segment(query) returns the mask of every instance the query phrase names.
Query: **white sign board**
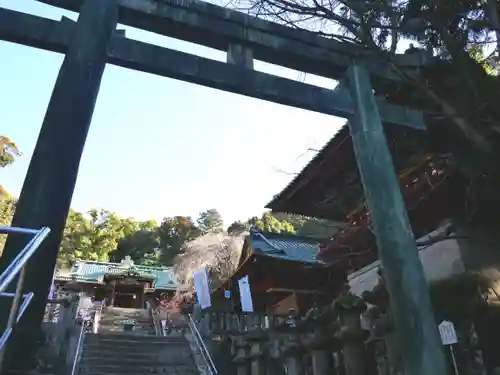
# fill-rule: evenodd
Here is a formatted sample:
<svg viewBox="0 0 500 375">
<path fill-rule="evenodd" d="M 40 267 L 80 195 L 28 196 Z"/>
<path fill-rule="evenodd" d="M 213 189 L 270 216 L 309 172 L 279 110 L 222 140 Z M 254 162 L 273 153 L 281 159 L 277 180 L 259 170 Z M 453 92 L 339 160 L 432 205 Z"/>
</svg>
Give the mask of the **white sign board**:
<svg viewBox="0 0 500 375">
<path fill-rule="evenodd" d="M 244 312 L 253 312 L 253 305 L 250 287 L 248 276 L 245 276 L 238 280 L 240 294 L 240 298 L 242 310 Z"/>
<path fill-rule="evenodd" d="M 193 273 L 194 283 L 198 301 L 202 309 L 209 308 L 211 305 L 211 300 L 207 273 L 205 268 L 203 268 L 198 270 Z"/>
<path fill-rule="evenodd" d="M 442 321 L 439 325 L 438 327 L 442 342 L 443 345 L 452 345 L 458 343 L 458 339 L 456 333 L 455 328 L 453 323 L 449 321 Z"/>
</svg>

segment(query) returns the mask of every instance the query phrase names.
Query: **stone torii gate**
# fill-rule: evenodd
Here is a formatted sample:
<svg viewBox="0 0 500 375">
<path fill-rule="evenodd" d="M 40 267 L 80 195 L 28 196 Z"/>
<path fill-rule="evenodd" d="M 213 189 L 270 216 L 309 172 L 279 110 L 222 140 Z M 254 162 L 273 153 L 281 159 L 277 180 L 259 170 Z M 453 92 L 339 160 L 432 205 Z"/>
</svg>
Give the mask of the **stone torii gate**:
<svg viewBox="0 0 500 375">
<path fill-rule="evenodd" d="M 36 228 L 47 225 L 52 231 L 50 237 L 29 262 L 24 292 L 35 292 L 35 299 L 14 332 L 6 358 L 23 357 L 13 353 L 26 348 L 35 341 L 52 278 L 58 250 L 76 181 L 79 165 L 106 63 L 185 81 L 274 102 L 349 119 L 349 124 L 362 180 L 372 219 L 389 292 L 407 375 L 441 375 L 445 373 L 445 364 L 437 329 L 431 309 L 428 290 L 382 126 L 383 122 L 425 129 L 421 112 L 392 104 L 373 95 L 370 75 L 381 79 L 398 80 L 398 76 L 384 60 L 375 58 L 370 52 L 358 46 L 348 45 L 320 37 L 313 33 L 293 29 L 210 4 L 193 0 L 43 0 L 48 4 L 80 13 L 76 23 L 66 18 L 56 21 L 0 8 L 0 39 L 65 54 L 19 199 L 13 222 L 15 226 Z M 126 38 L 124 32 L 116 29 L 118 23 L 226 51 L 227 64 Z M 344 81 L 337 89 L 331 90 L 259 72 L 253 70 L 253 58 L 301 71 Z M 392 60 L 409 74 L 418 74 L 418 68 L 424 63 L 418 55 L 396 55 Z M 24 244 L 21 239 L 9 236 L 0 265 L 4 270 Z M 8 315 L 4 304 L 0 310 L 1 323 L 5 325 Z"/>
</svg>

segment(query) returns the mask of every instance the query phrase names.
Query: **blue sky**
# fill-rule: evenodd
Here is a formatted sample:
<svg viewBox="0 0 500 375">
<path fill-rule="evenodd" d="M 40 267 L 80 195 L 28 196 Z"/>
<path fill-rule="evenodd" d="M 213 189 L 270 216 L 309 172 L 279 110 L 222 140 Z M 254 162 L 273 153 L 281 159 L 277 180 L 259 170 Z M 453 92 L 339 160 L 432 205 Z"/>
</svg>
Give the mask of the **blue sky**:
<svg viewBox="0 0 500 375">
<path fill-rule="evenodd" d="M 260 214 L 265 206 L 294 176 L 277 171 L 298 172 L 314 155 L 308 148 L 320 149 L 335 133 L 343 123 L 342 119 L 279 105 L 174 80 L 107 65 L 82 160 L 72 204 L 73 208 L 82 211 L 95 207 L 103 207 L 123 216 L 131 216 L 141 220 L 176 215 L 196 215 L 207 208 L 218 208 L 226 223 Z M 14 196 L 19 194 L 45 111 L 62 59 L 61 55 L 0 41 L 0 53 L 3 65 L 0 71 L 0 134 L 10 136 L 24 153 L 17 163 L 0 171 L 0 181 Z M 223 52 L 126 27 L 128 37 L 222 61 L 226 58 Z M 76 20 L 76 15 L 30 0 L 0 0 L 0 6 L 59 20 L 63 14 Z M 303 79 L 298 72 L 258 62 L 255 69 L 293 79 Z M 325 87 L 334 87 L 335 81 L 307 75 L 306 82 Z"/>
</svg>

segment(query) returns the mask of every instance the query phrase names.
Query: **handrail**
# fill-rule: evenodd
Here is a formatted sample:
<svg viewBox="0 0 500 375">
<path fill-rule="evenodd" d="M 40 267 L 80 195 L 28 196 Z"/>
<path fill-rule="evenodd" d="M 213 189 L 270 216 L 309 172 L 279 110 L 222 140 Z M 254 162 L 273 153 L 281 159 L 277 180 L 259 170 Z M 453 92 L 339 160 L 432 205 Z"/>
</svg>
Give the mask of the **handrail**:
<svg viewBox="0 0 500 375">
<path fill-rule="evenodd" d="M 209 366 L 209 368 L 211 375 L 217 375 L 218 373 L 214 363 L 199 331 L 196 326 L 191 314 L 187 314 L 189 320 L 188 324 L 193 335 L 196 343 L 206 361 Z"/>
<path fill-rule="evenodd" d="M 75 350 L 75 354 L 72 366 L 71 374 L 69 375 L 75 375 L 78 362 L 79 363 L 82 346 L 83 339 L 85 332 L 85 322 L 81 320 L 81 326 L 76 348 Z M 77 311 L 77 315 L 78 317 L 78 313 Z"/>
<path fill-rule="evenodd" d="M 31 293 L 24 295 L 22 294 L 25 272 L 25 266 L 27 262 L 40 246 L 50 233 L 49 227 L 44 227 L 38 230 L 34 229 L 28 229 L 16 227 L 10 227 L 0 226 L 0 234 L 12 234 L 33 235 L 33 237 L 23 249 L 18 254 L 0 276 L 0 296 L 13 298 L 13 300 L 5 330 L 0 338 L 0 369 L 2 366 L 5 346 L 13 330 L 13 326 L 17 324 L 33 299 L 35 294 Z M 15 293 L 5 293 L 6 290 L 14 279 L 19 275 L 16 286 Z"/>
<path fill-rule="evenodd" d="M 23 301 L 19 308 L 19 310 L 15 323 L 18 323 L 34 296 L 34 292 L 31 292 L 23 296 Z M 1 336 L 0 339 L 0 350 L 3 348 L 12 333 L 13 329 L 12 327 L 8 327 Z M 2 293 L 0 296 L 3 297 L 13 297 L 16 295 L 13 293 Z"/>
<path fill-rule="evenodd" d="M 98 303 L 94 303 L 94 308 L 93 327 L 93 333 L 96 334 L 98 333 L 100 325 L 100 321 L 102 313 L 103 307 L 102 301 L 101 303 L 97 304 Z"/>
<path fill-rule="evenodd" d="M 30 241 L 3 272 L 0 276 L 0 293 L 5 291 L 12 280 L 19 274 L 26 263 L 35 252 L 50 233 L 50 228 L 44 227 L 38 231 Z M 11 233 L 32 234 L 26 230 L 23 232 L 19 231 L 23 228 L 11 228 L 13 229 Z M 5 229 L 9 227 L 0 227 L 0 233 L 3 234 L 9 233 L 9 231 Z"/>
<path fill-rule="evenodd" d="M 13 233 L 20 234 L 37 234 L 40 230 L 24 228 L 7 226 L 0 226 L 0 234 L 9 234 Z"/>
</svg>

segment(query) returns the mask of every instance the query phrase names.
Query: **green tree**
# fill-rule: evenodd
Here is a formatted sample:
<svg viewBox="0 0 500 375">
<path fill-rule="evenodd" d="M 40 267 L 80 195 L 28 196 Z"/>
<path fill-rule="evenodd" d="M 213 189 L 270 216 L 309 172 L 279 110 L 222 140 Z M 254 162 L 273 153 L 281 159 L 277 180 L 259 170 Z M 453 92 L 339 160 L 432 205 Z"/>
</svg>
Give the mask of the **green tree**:
<svg viewBox="0 0 500 375">
<path fill-rule="evenodd" d="M 223 222 L 222 218 L 220 214 L 217 210 L 212 208 L 205 211 L 200 214 L 197 220 L 198 228 L 204 233 L 216 232 L 215 233 L 223 231 Z"/>
<path fill-rule="evenodd" d="M 9 226 L 11 223 L 15 208 L 15 200 L 8 195 L 4 196 L 0 196 L 0 226 Z M 6 235 L 0 235 L 0 256 L 2 254 L 6 238 Z"/>
<path fill-rule="evenodd" d="M 163 265 L 171 265 L 175 256 L 181 253 L 185 244 L 190 241 L 202 235 L 202 232 L 196 225 L 190 217 L 183 216 L 165 217 L 158 228 L 159 244 L 159 262 Z"/>
<path fill-rule="evenodd" d="M 158 227 L 155 221 L 151 220 L 146 222 L 134 223 L 134 229 L 127 232 L 118 242 L 117 248 L 110 253 L 110 261 L 117 262 L 123 260 L 126 256 L 130 256 L 133 261 L 137 264 L 150 265 L 154 265 L 158 263 L 157 255 L 160 245 L 160 240 L 158 231 Z"/>
<path fill-rule="evenodd" d="M 227 229 L 227 233 L 231 235 L 234 235 L 239 234 L 249 229 L 249 225 L 244 223 L 240 221 L 234 221 Z"/>
<path fill-rule="evenodd" d="M 303 223 L 301 227 L 297 229 L 296 234 L 301 236 L 313 238 L 322 240 L 331 238 L 343 225 L 342 223 L 334 222 L 327 220 L 323 219 L 311 218 L 307 218 Z"/>
<path fill-rule="evenodd" d="M 8 193 L 0 183 L 0 226 L 10 226 L 15 208 L 15 201 Z M 16 144 L 9 138 L 5 136 L 0 136 L 0 167 L 2 168 L 11 164 L 15 161 L 16 157 L 20 156 L 20 152 Z M 2 253 L 6 239 L 6 235 L 0 235 L 0 257 Z"/>
<path fill-rule="evenodd" d="M 125 235 L 132 233 L 135 229 L 130 219 L 121 219 L 115 214 L 103 209 L 92 209 L 85 215 L 72 210 L 69 214 L 59 255 L 59 266 L 65 266 L 70 261 L 76 259 L 80 259 L 100 261 L 108 261 L 110 253 L 117 247 L 119 239 Z"/>
<path fill-rule="evenodd" d="M 265 212 L 260 218 L 256 217 L 251 218 L 247 222 L 249 226 L 258 228 L 265 232 L 280 233 L 294 233 L 295 231 L 294 226 L 285 220 L 279 220 L 275 218 L 271 212 Z"/>
<path fill-rule="evenodd" d="M 0 136 L 0 167 L 4 167 L 11 164 L 15 161 L 16 157 L 20 156 L 20 151 L 15 143 L 9 138 L 5 136 Z"/>
<path fill-rule="evenodd" d="M 271 213 L 280 221 L 284 220 L 291 224 L 294 228 L 297 235 L 319 239 L 327 239 L 332 237 L 343 225 L 343 223 L 322 219 L 308 217 L 300 215 L 284 213 Z"/>
<path fill-rule="evenodd" d="M 58 267 L 63 268 L 68 266 L 70 262 L 78 258 L 85 259 L 83 253 L 80 249 L 88 247 L 88 238 L 87 240 L 88 229 L 90 225 L 88 219 L 81 213 L 71 209 L 68 215 L 58 255 Z"/>
<path fill-rule="evenodd" d="M 5 136 L 0 136 L 0 167 L 2 168 L 7 166 L 13 163 L 17 157 L 21 155 L 20 151 L 15 143 L 9 138 Z M 0 183 L 0 200 L 2 197 L 9 198 L 8 192 L 7 192 Z"/>
</svg>

